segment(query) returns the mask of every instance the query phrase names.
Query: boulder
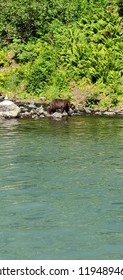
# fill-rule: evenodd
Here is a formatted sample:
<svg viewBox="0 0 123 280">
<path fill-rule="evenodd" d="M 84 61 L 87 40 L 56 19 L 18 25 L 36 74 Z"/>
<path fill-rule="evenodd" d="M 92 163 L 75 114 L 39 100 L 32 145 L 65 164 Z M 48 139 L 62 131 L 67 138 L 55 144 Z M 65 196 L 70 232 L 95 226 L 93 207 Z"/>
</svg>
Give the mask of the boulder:
<svg viewBox="0 0 123 280">
<path fill-rule="evenodd" d="M 1 102 L 0 103 L 0 117 L 7 118 L 14 118 L 18 116 L 20 112 L 20 109 L 16 104 L 9 100 L 7 96 L 6 96 L 4 100 Z"/>
</svg>

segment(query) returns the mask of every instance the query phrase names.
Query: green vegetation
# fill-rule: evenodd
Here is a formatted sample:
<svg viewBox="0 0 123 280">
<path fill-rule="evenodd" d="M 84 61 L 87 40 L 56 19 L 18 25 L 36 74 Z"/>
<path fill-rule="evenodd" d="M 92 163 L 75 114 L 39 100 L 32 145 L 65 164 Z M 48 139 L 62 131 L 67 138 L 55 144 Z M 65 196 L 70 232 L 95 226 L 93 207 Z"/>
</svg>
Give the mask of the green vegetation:
<svg viewBox="0 0 123 280">
<path fill-rule="evenodd" d="M 68 97 L 72 99 L 78 100 L 78 103 L 83 101 L 86 106 L 93 107 L 98 105 L 102 108 L 115 106 L 122 102 L 123 98 L 123 5 L 122 0 L 67 0 L 69 1 L 61 0 L 28 0 L 0 0 L 1 15 L 0 30 L 1 41 L 0 60 L 0 83 L 1 93 L 6 93 L 17 97 L 36 98 L 44 97 L 49 100 L 55 97 Z"/>
</svg>

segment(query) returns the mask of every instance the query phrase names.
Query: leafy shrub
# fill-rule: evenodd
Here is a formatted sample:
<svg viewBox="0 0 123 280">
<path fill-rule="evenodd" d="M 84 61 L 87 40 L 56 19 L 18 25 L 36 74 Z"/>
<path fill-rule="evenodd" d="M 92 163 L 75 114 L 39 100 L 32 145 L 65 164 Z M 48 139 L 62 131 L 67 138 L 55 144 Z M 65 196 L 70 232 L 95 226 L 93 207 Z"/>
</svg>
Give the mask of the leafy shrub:
<svg viewBox="0 0 123 280">
<path fill-rule="evenodd" d="M 6 50 L 2 49 L 0 51 L 0 67 L 5 67 L 9 66 L 9 61 L 8 56 Z"/>
<path fill-rule="evenodd" d="M 37 96 L 44 94 L 51 98 L 51 96 L 56 96 L 68 95 L 70 91 L 69 83 L 73 80 L 77 83 L 84 79 L 96 87 L 96 91 L 100 96 L 104 91 L 104 103 L 110 103 L 111 106 L 116 105 L 121 99 L 122 94 L 123 60 L 123 34 L 121 26 L 122 20 L 121 16 L 122 12 L 122 5 L 120 0 L 114 0 L 110 1 L 104 0 L 92 1 L 84 0 L 73 0 L 69 1 L 59 0 L 33 0 L 32 2 L 23 0 L 5 1 L 1 0 L 0 7 L 2 12 L 1 17 L 0 32 L 2 40 L 1 43 L 2 49 L 0 53 L 1 60 L 0 65 L 6 68 L 10 63 L 7 54 L 9 50 L 13 50 L 15 55 L 14 60 L 20 66 L 15 72 L 7 70 L 5 74 L 2 73 L 1 86 L 12 90 L 22 85 L 28 94 L 33 94 Z M 88 101 L 88 106 L 95 106 L 96 99 L 92 96 Z"/>
</svg>

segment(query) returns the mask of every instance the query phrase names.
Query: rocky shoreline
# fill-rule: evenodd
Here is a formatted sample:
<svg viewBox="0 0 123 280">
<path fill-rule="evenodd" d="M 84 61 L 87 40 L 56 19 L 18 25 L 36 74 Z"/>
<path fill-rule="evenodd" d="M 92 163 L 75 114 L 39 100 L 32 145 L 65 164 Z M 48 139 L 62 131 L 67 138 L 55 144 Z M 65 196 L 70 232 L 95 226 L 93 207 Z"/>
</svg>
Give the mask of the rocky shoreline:
<svg viewBox="0 0 123 280">
<path fill-rule="evenodd" d="M 49 104 L 37 102 L 16 102 L 16 103 L 20 108 L 21 110 L 19 116 L 21 118 L 31 118 L 36 119 L 46 117 L 51 117 L 57 119 L 61 118 L 68 115 L 64 112 L 62 115 L 60 112 L 57 112 L 53 114 L 52 115 L 48 113 L 48 108 Z M 111 109 L 111 108 L 104 110 L 99 110 L 98 108 L 94 109 L 92 109 L 88 107 L 83 107 L 85 108 L 76 108 L 75 112 L 71 114 L 74 115 L 86 115 L 105 116 L 123 116 L 123 107 L 119 109 Z"/>
<path fill-rule="evenodd" d="M 41 102 L 36 102 L 32 101 L 32 102 L 13 100 L 8 100 L 8 98 L 6 98 L 2 96 L 1 98 L 0 96 L 0 118 L 20 118 L 22 119 L 27 118 L 38 119 L 48 117 L 48 118 L 61 119 L 67 115 L 68 114 L 64 112 L 62 115 L 60 112 L 56 112 L 53 114 L 49 114 L 48 111 L 48 106 L 50 105 L 45 102 L 39 101 Z M 110 108 L 105 110 L 99 110 L 99 108 L 92 109 L 88 107 L 82 108 L 76 108 L 75 112 L 71 114 L 74 115 L 86 115 L 105 116 L 123 116 L 123 106 L 122 106 L 118 109 L 114 109 Z M 16 115 L 14 112 L 15 111 L 11 111 L 14 109 L 14 106 L 17 113 Z M 7 99 L 8 104 L 4 102 Z M 3 106 L 4 104 L 4 108 Z"/>
</svg>

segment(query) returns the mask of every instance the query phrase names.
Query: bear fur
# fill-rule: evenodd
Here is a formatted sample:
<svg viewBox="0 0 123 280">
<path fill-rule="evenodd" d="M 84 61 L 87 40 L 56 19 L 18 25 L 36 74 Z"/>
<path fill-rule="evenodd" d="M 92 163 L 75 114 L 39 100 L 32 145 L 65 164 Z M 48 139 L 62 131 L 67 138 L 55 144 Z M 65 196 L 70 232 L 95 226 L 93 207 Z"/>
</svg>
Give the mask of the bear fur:
<svg viewBox="0 0 123 280">
<path fill-rule="evenodd" d="M 64 111 L 69 115 L 71 115 L 70 110 L 70 109 L 74 111 L 75 109 L 75 105 L 68 100 L 66 99 L 53 99 L 50 104 L 49 107 L 48 111 L 50 114 L 54 113 L 58 110 L 60 109 L 61 111 L 62 114 Z"/>
</svg>

